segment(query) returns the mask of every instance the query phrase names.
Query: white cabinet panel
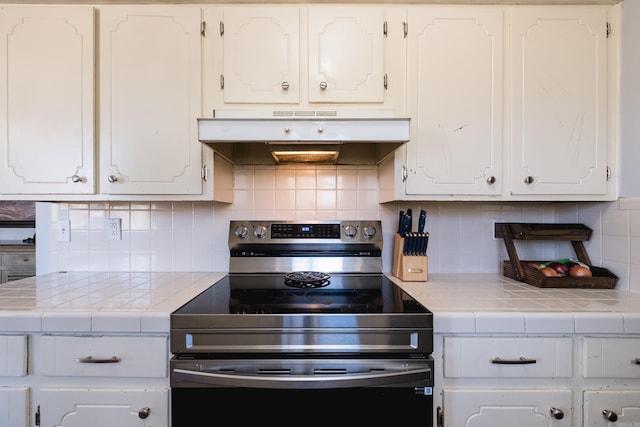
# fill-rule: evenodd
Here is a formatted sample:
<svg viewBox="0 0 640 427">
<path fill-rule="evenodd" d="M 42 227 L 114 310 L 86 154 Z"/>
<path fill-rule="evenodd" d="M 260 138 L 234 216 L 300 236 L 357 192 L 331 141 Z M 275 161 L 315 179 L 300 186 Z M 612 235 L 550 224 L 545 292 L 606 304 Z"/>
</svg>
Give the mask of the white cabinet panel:
<svg viewBox="0 0 640 427">
<path fill-rule="evenodd" d="M 607 174 L 608 158 L 608 70 L 607 7 L 552 7 L 521 7 L 512 9 L 511 39 L 512 43 L 512 73 L 511 84 L 513 113 L 512 118 L 512 194 L 606 195 L 608 190 Z"/>
<path fill-rule="evenodd" d="M 28 349 L 27 344 L 28 340 L 26 335 L 8 335 L 6 336 L 0 336 L 0 377 L 8 377 L 23 376 L 27 375 L 27 371 Z"/>
<path fill-rule="evenodd" d="M 168 364 L 167 360 L 168 346 L 166 337 L 133 337 L 89 336 L 85 337 L 63 336 L 45 336 L 41 339 L 43 352 L 47 356 L 43 359 L 42 374 L 52 376 L 83 376 L 106 377 L 134 377 L 138 378 L 147 377 L 166 377 L 168 373 Z"/>
<path fill-rule="evenodd" d="M 525 337 L 498 338 L 454 337 L 445 337 L 444 346 L 445 359 L 444 364 L 444 377 L 491 378 L 520 377 L 571 377 L 573 373 L 572 368 L 572 338 L 547 338 Z"/>
<path fill-rule="evenodd" d="M 624 391 L 585 391 L 584 396 L 584 419 L 583 426 L 594 427 L 609 427 L 613 426 L 622 427 L 634 427 L 640 425 L 640 390 Z"/>
<path fill-rule="evenodd" d="M 201 61 L 200 8 L 194 7 L 106 6 L 100 10 L 100 173 L 99 178 L 100 192 L 108 194 L 164 194 L 185 195 L 202 193 L 202 144 L 198 141 L 196 120 L 201 114 Z"/>
<path fill-rule="evenodd" d="M 588 337 L 583 339 L 583 376 L 586 378 L 640 378 L 640 338 L 600 338 Z"/>
<path fill-rule="evenodd" d="M 408 39 L 408 80 L 410 89 L 408 93 L 409 109 L 412 119 L 412 141 L 407 144 L 407 170 L 406 193 L 410 195 L 428 194 L 467 195 L 501 195 L 503 186 L 502 170 L 503 78 L 503 9 L 490 7 L 427 7 L 413 9 L 409 17 L 411 30 Z"/>
<path fill-rule="evenodd" d="M 41 426 L 74 427 L 168 427 L 169 423 L 166 409 L 168 405 L 169 390 L 164 388 L 150 389 L 125 388 L 121 389 L 73 388 L 43 388 L 41 392 L 42 403 L 40 404 Z"/>
<path fill-rule="evenodd" d="M 0 387 L 0 427 L 25 427 L 29 426 L 29 388 L 25 387 Z"/>
<path fill-rule="evenodd" d="M 443 395 L 445 410 L 445 427 L 505 427 L 509 426 L 528 427 L 572 426 L 572 417 L 571 390 L 548 389 L 534 390 L 513 390 L 509 389 L 495 390 L 455 390 L 445 389 Z"/>
<path fill-rule="evenodd" d="M 91 194 L 95 191 L 94 168 L 94 11 L 92 7 L 2 6 L 0 10 L 0 31 L 3 41 L 0 45 L 0 105 L 0 194 Z"/>
</svg>

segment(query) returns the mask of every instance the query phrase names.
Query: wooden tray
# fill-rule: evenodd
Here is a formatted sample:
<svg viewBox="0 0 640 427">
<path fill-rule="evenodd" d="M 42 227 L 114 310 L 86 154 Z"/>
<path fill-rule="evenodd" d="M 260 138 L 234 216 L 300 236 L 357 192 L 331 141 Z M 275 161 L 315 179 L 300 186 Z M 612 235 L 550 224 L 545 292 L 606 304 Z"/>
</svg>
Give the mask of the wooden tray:
<svg viewBox="0 0 640 427">
<path fill-rule="evenodd" d="M 504 239 L 505 244 L 510 260 L 503 261 L 503 275 L 538 287 L 555 288 L 589 288 L 610 289 L 615 287 L 618 277 L 606 268 L 593 266 L 582 242 L 590 238 L 592 230 L 582 224 L 555 224 L 533 223 L 495 223 L 495 237 Z M 519 258 L 513 242 L 513 240 L 563 240 L 571 243 L 578 260 L 589 266 L 592 272 L 592 277 L 588 278 L 580 277 L 546 277 L 535 267 L 524 265 Z M 532 261 L 539 264 L 547 261 Z"/>
</svg>

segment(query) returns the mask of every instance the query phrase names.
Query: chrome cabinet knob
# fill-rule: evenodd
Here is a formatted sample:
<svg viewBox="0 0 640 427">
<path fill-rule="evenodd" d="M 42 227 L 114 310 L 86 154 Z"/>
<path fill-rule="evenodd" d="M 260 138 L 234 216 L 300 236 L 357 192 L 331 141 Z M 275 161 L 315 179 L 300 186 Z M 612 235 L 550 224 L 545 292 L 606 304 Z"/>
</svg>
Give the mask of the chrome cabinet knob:
<svg viewBox="0 0 640 427">
<path fill-rule="evenodd" d="M 81 177 L 77 175 L 73 175 L 71 178 L 71 179 L 73 183 L 77 183 L 82 182 L 82 178 Z"/>
<path fill-rule="evenodd" d="M 325 130 L 321 127 L 320 127 L 317 129 L 318 133 L 323 133 L 324 131 Z"/>
<path fill-rule="evenodd" d="M 284 90 L 288 90 L 290 86 L 288 82 L 284 81 L 286 82 L 282 82 L 281 87 Z"/>
<path fill-rule="evenodd" d="M 150 414 L 150 408 L 148 407 L 143 407 L 138 411 L 138 415 L 140 419 L 147 419 Z"/>
<path fill-rule="evenodd" d="M 534 178 L 531 176 L 527 176 L 526 178 L 525 176 L 524 183 L 527 184 L 532 184 L 534 182 Z"/>
<path fill-rule="evenodd" d="M 286 127 L 285 129 L 284 127 L 284 132 L 288 134 L 289 132 L 290 134 L 290 128 Z"/>
<path fill-rule="evenodd" d="M 606 409 L 601 412 L 606 420 L 611 422 L 615 422 L 618 420 L 618 416 L 614 411 L 606 410 Z"/>
<path fill-rule="evenodd" d="M 486 182 L 489 184 L 494 184 L 496 182 L 496 178 L 493 176 L 488 176 Z"/>
<path fill-rule="evenodd" d="M 563 419 L 564 415 L 564 412 L 560 409 L 553 407 L 550 409 L 550 413 L 552 417 L 559 420 Z"/>
<path fill-rule="evenodd" d="M 319 85 L 320 89 L 322 90 L 326 90 L 328 86 L 328 84 L 324 81 L 322 81 Z"/>
<path fill-rule="evenodd" d="M 113 183 L 117 182 L 118 181 L 118 177 L 114 175 L 109 175 L 107 179 L 108 179 L 108 182 Z"/>
</svg>

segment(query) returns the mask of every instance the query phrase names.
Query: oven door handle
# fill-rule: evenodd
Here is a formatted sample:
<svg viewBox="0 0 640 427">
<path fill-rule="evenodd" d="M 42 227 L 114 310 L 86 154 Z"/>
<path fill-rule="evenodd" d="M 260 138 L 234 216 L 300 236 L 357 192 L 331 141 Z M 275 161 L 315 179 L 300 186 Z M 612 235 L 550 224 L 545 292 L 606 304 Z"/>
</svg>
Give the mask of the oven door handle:
<svg viewBox="0 0 640 427">
<path fill-rule="evenodd" d="M 385 386 L 420 381 L 431 381 L 431 367 L 425 367 L 402 371 L 384 372 L 373 372 L 333 375 L 256 375 L 217 373 L 196 371 L 174 368 L 172 374 L 172 379 L 177 382 L 184 381 L 212 386 L 229 387 L 263 388 L 282 389 L 323 389 L 361 387 Z"/>
</svg>

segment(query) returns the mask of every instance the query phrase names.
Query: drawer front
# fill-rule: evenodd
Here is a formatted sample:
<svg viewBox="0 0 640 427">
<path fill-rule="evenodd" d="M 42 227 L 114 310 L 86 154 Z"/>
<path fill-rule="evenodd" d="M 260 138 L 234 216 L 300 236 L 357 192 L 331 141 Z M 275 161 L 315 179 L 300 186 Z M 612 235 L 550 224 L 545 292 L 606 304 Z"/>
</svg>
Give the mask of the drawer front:
<svg viewBox="0 0 640 427">
<path fill-rule="evenodd" d="M 0 337 L 0 377 L 25 376 L 27 375 L 27 335 L 4 335 Z"/>
<path fill-rule="evenodd" d="M 585 337 L 583 340 L 583 376 L 594 378 L 640 378 L 640 338 L 601 338 Z"/>
<path fill-rule="evenodd" d="M 168 377 L 168 337 L 81 337 L 59 336 L 44 336 L 42 342 L 44 359 L 42 363 L 44 375 L 55 376 L 84 376 L 107 377 Z"/>
<path fill-rule="evenodd" d="M 445 337 L 444 346 L 444 377 L 460 378 L 543 377 L 560 377 L 567 378 L 572 376 L 572 361 L 573 355 L 571 338 L 562 337 L 556 338 L 539 338 L 517 337 L 505 338 Z"/>
<path fill-rule="evenodd" d="M 10 253 L 6 254 L 2 254 L 0 264 L 6 266 L 35 266 L 36 262 L 36 257 L 34 253 Z"/>
</svg>

